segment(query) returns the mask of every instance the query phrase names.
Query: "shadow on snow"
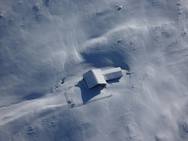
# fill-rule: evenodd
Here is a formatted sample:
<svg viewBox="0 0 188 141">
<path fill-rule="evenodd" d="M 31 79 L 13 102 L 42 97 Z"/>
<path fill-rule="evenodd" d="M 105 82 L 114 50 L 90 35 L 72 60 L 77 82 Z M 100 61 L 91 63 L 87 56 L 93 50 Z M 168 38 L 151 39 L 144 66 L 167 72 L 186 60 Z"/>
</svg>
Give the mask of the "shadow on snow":
<svg viewBox="0 0 188 141">
<path fill-rule="evenodd" d="M 81 80 L 75 85 L 80 88 L 81 92 L 81 96 L 82 98 L 83 104 L 85 104 L 90 100 L 101 93 L 101 90 L 106 86 L 104 85 L 100 85 L 90 89 L 88 88 L 86 82 L 83 80 Z"/>
</svg>

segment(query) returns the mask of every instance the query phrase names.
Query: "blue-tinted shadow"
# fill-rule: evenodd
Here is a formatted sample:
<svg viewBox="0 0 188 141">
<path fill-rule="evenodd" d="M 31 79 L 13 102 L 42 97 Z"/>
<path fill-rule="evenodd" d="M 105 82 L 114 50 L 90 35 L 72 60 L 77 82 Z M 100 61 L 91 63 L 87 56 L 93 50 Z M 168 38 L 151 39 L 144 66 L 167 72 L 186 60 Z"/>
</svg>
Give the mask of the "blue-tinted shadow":
<svg viewBox="0 0 188 141">
<path fill-rule="evenodd" d="M 33 92 L 27 95 L 28 96 L 23 97 L 23 100 L 31 100 L 35 99 L 40 98 L 45 95 L 42 93 Z"/>
<path fill-rule="evenodd" d="M 81 92 L 81 93 L 83 104 L 85 104 L 94 97 L 100 94 L 102 89 L 106 86 L 104 85 L 99 85 L 93 88 L 89 89 L 87 86 L 86 82 L 83 80 L 80 81 L 75 85 L 80 88 Z"/>
<path fill-rule="evenodd" d="M 91 48 L 93 49 L 86 50 L 85 52 L 81 52 L 82 57 L 85 59 L 85 62 L 90 64 L 95 67 L 99 68 L 106 67 L 121 67 L 123 69 L 129 70 L 129 67 L 127 63 L 128 61 L 128 57 L 129 55 L 124 51 L 118 50 L 99 50 L 95 48 Z"/>
<path fill-rule="evenodd" d="M 114 83 L 118 83 L 120 81 L 121 77 L 120 78 L 112 79 L 113 80 L 109 80 L 106 82 L 110 84 Z"/>
</svg>

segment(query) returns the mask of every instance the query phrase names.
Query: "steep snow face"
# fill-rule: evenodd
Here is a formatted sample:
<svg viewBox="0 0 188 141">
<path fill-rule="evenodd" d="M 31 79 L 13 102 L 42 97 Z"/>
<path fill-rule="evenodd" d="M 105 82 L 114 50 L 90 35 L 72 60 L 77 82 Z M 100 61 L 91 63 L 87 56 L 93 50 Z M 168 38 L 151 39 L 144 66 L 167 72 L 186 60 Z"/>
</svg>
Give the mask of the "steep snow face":
<svg viewBox="0 0 188 141">
<path fill-rule="evenodd" d="M 188 102 L 188 90 L 187 86 L 188 82 L 188 45 L 188 23 L 188 4 L 186 0 L 92 0 L 22 0 L 16 1 L 10 0 L 0 1 L 0 87 L 1 93 L 0 106 L 0 141 L 18 141 L 22 140 L 31 141 L 35 140 L 56 141 L 115 141 L 186 141 L 188 138 L 188 122 L 187 118 L 188 114 L 187 108 Z M 129 70 L 129 76 L 125 73 L 118 83 L 111 82 L 106 88 L 96 88 L 92 90 L 88 90 L 85 84 L 82 80 L 82 74 L 88 70 L 94 68 L 102 68 L 104 67 L 120 67 L 125 70 Z"/>
</svg>

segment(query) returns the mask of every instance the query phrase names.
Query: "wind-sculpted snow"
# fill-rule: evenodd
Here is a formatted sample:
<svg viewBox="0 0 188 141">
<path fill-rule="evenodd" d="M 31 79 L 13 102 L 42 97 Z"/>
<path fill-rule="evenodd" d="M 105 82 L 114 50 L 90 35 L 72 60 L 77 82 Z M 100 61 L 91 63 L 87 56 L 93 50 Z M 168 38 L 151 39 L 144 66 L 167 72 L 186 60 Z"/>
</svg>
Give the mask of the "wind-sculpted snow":
<svg viewBox="0 0 188 141">
<path fill-rule="evenodd" d="M 109 141 L 188 141 L 188 113 L 187 109 L 188 101 L 188 90 L 187 86 L 188 82 L 188 36 L 187 30 L 188 4 L 186 0 L 92 0 L 22 0 L 16 1 L 10 0 L 0 1 L 0 93 L 1 97 L 0 102 L 0 141 Z M 105 68 L 108 67 L 120 67 L 128 72 L 124 71 L 123 77 L 115 83 L 111 82 L 104 88 L 87 89 L 85 83 L 82 79 L 82 75 L 89 70 L 93 68 Z"/>
</svg>

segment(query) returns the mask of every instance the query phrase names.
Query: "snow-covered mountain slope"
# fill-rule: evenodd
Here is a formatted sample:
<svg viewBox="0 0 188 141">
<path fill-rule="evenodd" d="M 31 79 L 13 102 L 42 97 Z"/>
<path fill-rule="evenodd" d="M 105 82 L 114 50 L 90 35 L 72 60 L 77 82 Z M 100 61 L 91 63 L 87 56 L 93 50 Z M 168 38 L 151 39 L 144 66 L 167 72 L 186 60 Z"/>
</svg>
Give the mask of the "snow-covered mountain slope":
<svg viewBox="0 0 188 141">
<path fill-rule="evenodd" d="M 188 2 L 183 0 L 84 0 L 0 0 L 0 91 L 0 141 L 104 141 L 188 141 L 188 113 L 187 109 L 188 101 L 188 30 Z M 92 68 L 104 68 L 107 67 L 121 67 L 124 71 L 124 76 L 116 83 L 110 82 L 106 88 L 96 88 L 89 90 L 82 79 L 82 74 Z"/>
</svg>

